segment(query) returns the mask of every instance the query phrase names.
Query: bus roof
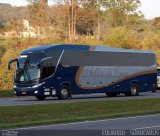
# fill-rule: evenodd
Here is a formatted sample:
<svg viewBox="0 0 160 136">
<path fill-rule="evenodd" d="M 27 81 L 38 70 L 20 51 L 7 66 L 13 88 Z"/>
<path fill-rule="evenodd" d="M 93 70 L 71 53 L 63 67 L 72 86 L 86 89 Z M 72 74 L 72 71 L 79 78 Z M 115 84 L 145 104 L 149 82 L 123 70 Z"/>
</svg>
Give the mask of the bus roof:
<svg viewBox="0 0 160 136">
<path fill-rule="evenodd" d="M 100 51 L 105 52 L 103 51 L 112 52 L 120 52 L 137 53 L 154 53 L 153 51 L 145 50 L 137 50 L 129 49 L 117 48 L 106 46 L 96 46 L 82 45 L 66 44 L 53 44 L 49 45 L 45 45 L 33 47 L 23 51 L 21 54 L 30 54 L 30 53 L 34 54 L 38 54 L 45 53 L 45 54 L 50 53 L 56 50 L 59 51 L 64 51 L 62 50 L 67 51 L 67 50 L 70 51 L 76 51 L 74 50 L 81 51 Z"/>
<path fill-rule="evenodd" d="M 87 48 L 88 50 L 90 46 L 86 45 L 79 45 L 65 44 L 52 44 L 50 45 L 46 45 L 36 46 L 23 51 L 21 54 L 37 53 L 45 53 L 52 52 L 56 50 L 59 51 L 68 50 L 72 51 L 70 50 L 78 50 L 87 51 Z"/>
<path fill-rule="evenodd" d="M 120 48 L 116 48 L 108 46 L 96 46 L 96 51 L 104 51 L 117 52 L 125 52 L 138 53 L 156 53 L 150 50 L 140 50 L 128 49 Z"/>
</svg>

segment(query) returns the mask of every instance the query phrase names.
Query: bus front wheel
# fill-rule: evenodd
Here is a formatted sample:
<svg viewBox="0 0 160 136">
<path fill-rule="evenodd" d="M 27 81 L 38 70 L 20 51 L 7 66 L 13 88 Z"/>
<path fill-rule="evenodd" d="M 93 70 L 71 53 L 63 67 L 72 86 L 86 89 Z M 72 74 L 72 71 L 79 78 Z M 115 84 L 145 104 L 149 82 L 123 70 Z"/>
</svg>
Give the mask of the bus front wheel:
<svg viewBox="0 0 160 136">
<path fill-rule="evenodd" d="M 46 96 L 42 95 L 37 95 L 36 98 L 41 101 L 44 100 L 45 100 Z"/>
<path fill-rule="evenodd" d="M 130 87 L 130 91 L 126 93 L 126 96 L 135 96 L 139 95 L 138 89 L 138 85 L 134 83 L 132 83 Z"/>
<path fill-rule="evenodd" d="M 58 99 L 62 100 L 67 99 L 68 99 L 69 95 L 69 87 L 65 85 L 63 85 L 60 90 L 60 95 L 59 93 Z"/>
</svg>

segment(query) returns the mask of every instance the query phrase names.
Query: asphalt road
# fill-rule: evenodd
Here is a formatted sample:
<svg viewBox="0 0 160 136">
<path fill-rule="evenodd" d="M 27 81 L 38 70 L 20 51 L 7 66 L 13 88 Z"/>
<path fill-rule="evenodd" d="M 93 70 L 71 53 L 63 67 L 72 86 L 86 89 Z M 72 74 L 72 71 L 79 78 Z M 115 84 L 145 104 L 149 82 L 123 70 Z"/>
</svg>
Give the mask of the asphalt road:
<svg viewBox="0 0 160 136">
<path fill-rule="evenodd" d="M 114 119 L 108 119 L 104 120 L 90 121 L 81 122 L 73 123 L 64 124 L 52 125 L 42 126 L 26 128 L 22 128 L 22 129 L 31 130 L 97 130 L 114 129 L 124 130 L 133 129 L 135 130 L 140 129 L 160 129 L 160 114 L 158 114 L 156 115 L 141 116 L 133 117 L 120 118 Z"/>
<path fill-rule="evenodd" d="M 23 97 L 7 98 L 1 98 L 0 101 L 0 106 L 9 106 L 22 105 L 26 105 L 41 104 L 45 104 L 62 103 L 70 103 L 75 102 L 88 101 L 105 100 L 120 100 L 127 99 L 125 100 L 130 99 L 136 99 L 153 98 L 160 98 L 160 91 L 155 92 L 157 93 L 148 92 L 144 93 L 140 93 L 140 96 L 131 97 L 127 97 L 123 95 L 122 95 L 115 97 L 108 97 L 104 94 L 93 94 L 77 95 L 73 95 L 71 99 L 65 100 L 59 100 L 55 97 L 50 97 L 43 101 L 39 101 L 34 97 Z"/>
<path fill-rule="evenodd" d="M 110 119 L 93 121 L 89 121 L 73 123 L 63 124 L 53 125 L 39 126 L 35 127 L 21 128 L 17 129 L 20 135 L 27 136 L 27 135 L 42 136 L 46 135 L 49 136 L 53 135 L 56 136 L 69 136 L 73 135 L 80 136 L 95 136 L 112 135 L 110 134 L 116 135 L 120 135 L 120 133 L 126 136 L 137 135 L 137 134 L 149 135 L 149 136 L 154 134 L 159 136 L 160 134 L 160 114 L 158 114 L 156 115 L 141 116 L 133 117 L 120 118 L 114 119 Z"/>
</svg>

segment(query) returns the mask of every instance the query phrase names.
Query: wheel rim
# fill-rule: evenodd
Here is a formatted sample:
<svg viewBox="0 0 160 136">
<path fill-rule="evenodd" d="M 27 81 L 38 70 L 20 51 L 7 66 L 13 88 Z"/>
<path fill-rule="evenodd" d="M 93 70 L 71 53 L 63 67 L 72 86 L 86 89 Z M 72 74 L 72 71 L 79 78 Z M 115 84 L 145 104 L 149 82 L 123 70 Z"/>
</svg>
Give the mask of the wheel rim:
<svg viewBox="0 0 160 136">
<path fill-rule="evenodd" d="M 132 95 L 136 95 L 137 93 L 137 88 L 134 86 L 132 86 L 131 89 L 131 93 Z"/>
<path fill-rule="evenodd" d="M 67 96 L 68 94 L 68 90 L 64 88 L 65 89 L 62 89 L 61 93 L 63 96 Z"/>
</svg>

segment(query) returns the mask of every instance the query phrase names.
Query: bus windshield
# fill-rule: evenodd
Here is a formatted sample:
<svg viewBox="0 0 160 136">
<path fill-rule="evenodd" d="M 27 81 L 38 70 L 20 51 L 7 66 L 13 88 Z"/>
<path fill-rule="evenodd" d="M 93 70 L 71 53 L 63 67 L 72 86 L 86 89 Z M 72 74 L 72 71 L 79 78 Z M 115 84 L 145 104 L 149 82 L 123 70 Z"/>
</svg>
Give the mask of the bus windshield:
<svg viewBox="0 0 160 136">
<path fill-rule="evenodd" d="M 36 68 L 31 68 L 29 67 L 24 69 L 18 68 L 16 71 L 15 78 L 15 82 L 31 82 L 39 80 L 40 76 L 40 69 L 35 67 Z"/>
<path fill-rule="evenodd" d="M 25 82 L 23 83 L 30 82 L 35 82 L 39 80 L 40 78 L 40 68 L 38 66 L 39 63 L 42 58 L 42 55 L 20 55 L 19 60 L 18 58 L 18 63 L 17 68 L 15 74 L 15 82 Z"/>
</svg>

